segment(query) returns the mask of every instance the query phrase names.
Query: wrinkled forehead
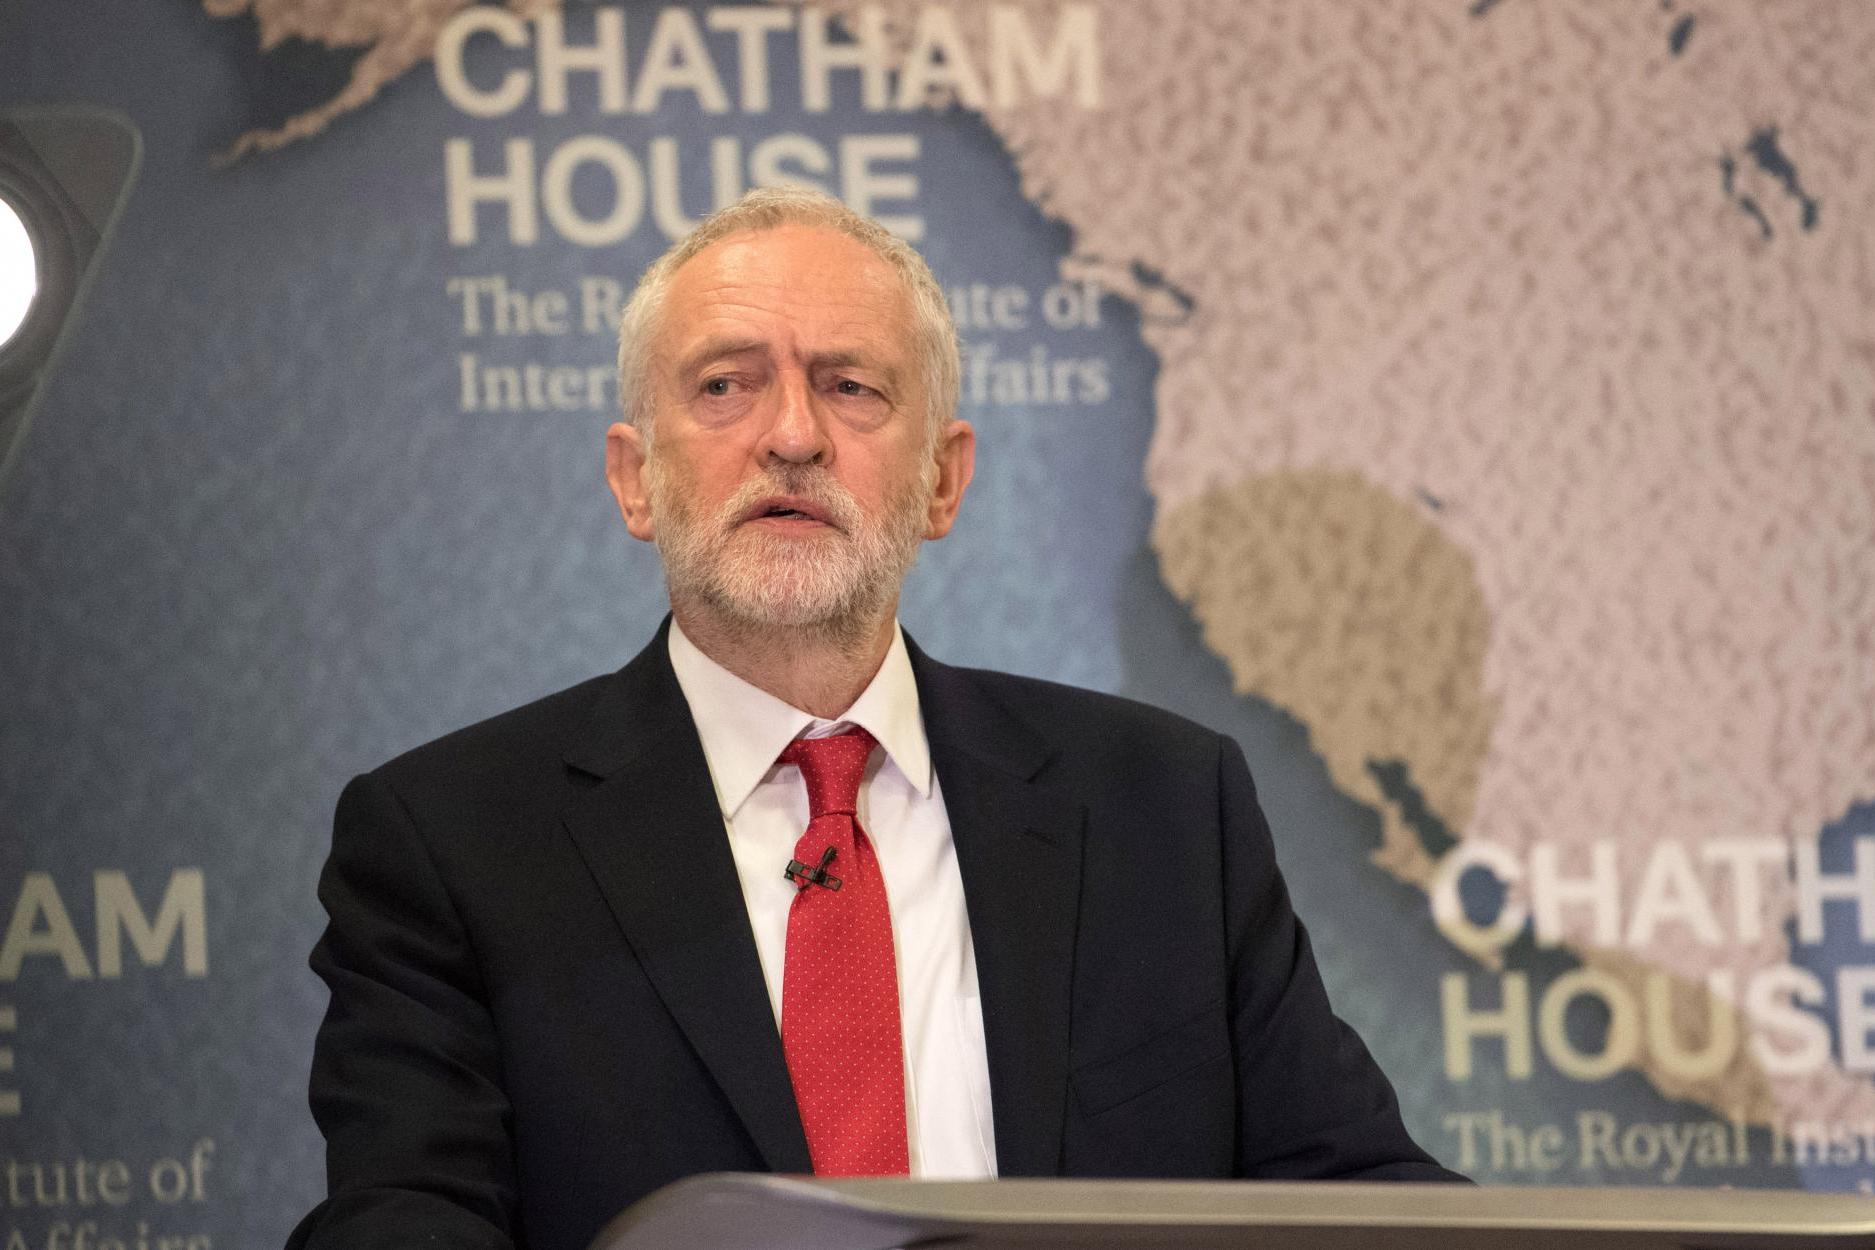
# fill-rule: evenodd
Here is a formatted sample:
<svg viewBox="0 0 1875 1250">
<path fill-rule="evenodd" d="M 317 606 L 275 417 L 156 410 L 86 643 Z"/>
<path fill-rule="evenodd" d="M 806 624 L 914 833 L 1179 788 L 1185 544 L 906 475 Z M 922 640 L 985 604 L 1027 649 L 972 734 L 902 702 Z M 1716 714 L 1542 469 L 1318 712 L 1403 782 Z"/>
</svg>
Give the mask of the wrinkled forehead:
<svg viewBox="0 0 1875 1250">
<path fill-rule="evenodd" d="M 770 229 L 738 233 L 712 242 L 673 271 L 654 342 L 654 352 L 667 363 L 683 355 L 688 345 L 699 339 L 729 334 L 797 341 L 817 348 L 870 346 L 873 350 L 912 352 L 911 296 L 898 270 L 864 244 L 836 230 L 816 226 L 784 225 Z"/>
</svg>

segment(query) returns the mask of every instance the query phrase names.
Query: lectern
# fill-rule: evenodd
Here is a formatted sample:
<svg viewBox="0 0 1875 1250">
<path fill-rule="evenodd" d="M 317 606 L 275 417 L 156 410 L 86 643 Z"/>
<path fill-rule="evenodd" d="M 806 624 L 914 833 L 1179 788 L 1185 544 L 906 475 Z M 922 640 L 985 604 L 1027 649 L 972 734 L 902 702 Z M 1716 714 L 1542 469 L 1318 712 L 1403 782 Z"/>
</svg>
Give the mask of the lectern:
<svg viewBox="0 0 1875 1250">
<path fill-rule="evenodd" d="M 722 1174 L 696 1177 L 668 1186 L 631 1207 L 601 1233 L 590 1250 L 888 1250 L 901 1246 L 966 1250 L 1164 1247 L 1311 1250 L 1773 1250 L 1875 1248 L 1875 1199 L 1788 1191 L 1508 1188 L 1400 1184 L 1015 1180 L 987 1182 L 833 1181 L 766 1175 Z"/>
</svg>

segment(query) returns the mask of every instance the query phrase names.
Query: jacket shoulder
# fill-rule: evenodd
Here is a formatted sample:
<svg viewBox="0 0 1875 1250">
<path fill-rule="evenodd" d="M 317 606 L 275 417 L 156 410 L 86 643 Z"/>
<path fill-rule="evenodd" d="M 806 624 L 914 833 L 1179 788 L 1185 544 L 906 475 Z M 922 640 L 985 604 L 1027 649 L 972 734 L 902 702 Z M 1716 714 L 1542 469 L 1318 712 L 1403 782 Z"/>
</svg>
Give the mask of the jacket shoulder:
<svg viewBox="0 0 1875 1250">
<path fill-rule="evenodd" d="M 405 793 L 440 787 L 470 787 L 490 777 L 525 773 L 545 768 L 558 772 L 562 767 L 562 755 L 574 733 L 591 717 L 594 706 L 618 675 L 606 673 L 451 732 L 397 755 L 372 772 Z"/>
<path fill-rule="evenodd" d="M 1105 757 L 1117 751 L 1190 767 L 1196 761 L 1214 769 L 1223 736 L 1214 730 L 1185 717 L 1135 699 L 1041 679 L 989 670 L 949 667 L 953 679 L 967 685 L 1067 758 Z"/>
</svg>

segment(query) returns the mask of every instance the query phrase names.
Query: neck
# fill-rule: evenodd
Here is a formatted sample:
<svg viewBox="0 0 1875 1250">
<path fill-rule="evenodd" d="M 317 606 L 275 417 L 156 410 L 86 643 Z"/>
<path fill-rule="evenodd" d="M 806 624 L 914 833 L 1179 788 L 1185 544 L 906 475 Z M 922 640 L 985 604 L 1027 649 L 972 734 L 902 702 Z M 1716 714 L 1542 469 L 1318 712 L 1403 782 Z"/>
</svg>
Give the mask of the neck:
<svg viewBox="0 0 1875 1250">
<path fill-rule="evenodd" d="M 878 672 L 895 636 L 896 598 L 875 621 L 795 628 L 759 625 L 728 619 L 696 605 L 673 603 L 673 616 L 685 635 L 704 654 L 730 672 L 784 702 L 821 719 L 835 719 L 848 710 Z"/>
</svg>

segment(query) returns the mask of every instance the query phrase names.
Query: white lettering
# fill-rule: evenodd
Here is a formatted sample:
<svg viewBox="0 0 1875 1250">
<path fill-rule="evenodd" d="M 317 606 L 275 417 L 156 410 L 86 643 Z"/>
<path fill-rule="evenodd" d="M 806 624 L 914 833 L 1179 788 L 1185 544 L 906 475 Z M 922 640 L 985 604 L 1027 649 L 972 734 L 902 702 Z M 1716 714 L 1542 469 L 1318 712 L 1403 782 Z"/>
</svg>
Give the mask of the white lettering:
<svg viewBox="0 0 1875 1250">
<path fill-rule="evenodd" d="M 765 139 L 756 145 L 750 155 L 751 181 L 758 186 L 796 186 L 825 191 L 828 187 L 809 175 L 826 173 L 831 166 L 831 158 L 823 146 L 809 137 L 796 133 L 783 133 Z M 797 166 L 805 172 L 791 172 L 789 164 Z"/>
<path fill-rule="evenodd" d="M 745 113 L 764 113 L 770 110 L 770 82 L 767 34 L 792 28 L 794 17 L 789 10 L 763 5 L 728 5 L 711 9 L 704 20 L 712 31 L 734 31 L 738 42 L 738 75 L 740 82 L 740 106 Z"/>
<path fill-rule="evenodd" d="M 1502 949 L 1515 939 L 1526 923 L 1527 910 L 1507 894 L 1496 918 L 1488 925 L 1475 925 L 1465 913 L 1459 886 L 1466 871 L 1474 867 L 1488 868 L 1506 888 L 1522 877 L 1521 865 L 1511 851 L 1481 839 L 1463 839 L 1440 860 L 1430 890 L 1431 908 L 1437 926 L 1453 944 L 1475 955 L 1485 955 Z"/>
<path fill-rule="evenodd" d="M 623 10 L 603 6 L 594 10 L 594 42 L 586 46 L 566 43 L 563 14 L 556 7 L 543 10 L 537 18 L 536 62 L 539 81 L 539 109 L 544 115 L 565 115 L 569 107 L 568 76 L 574 71 L 591 72 L 598 78 L 600 112 L 613 115 L 625 110 L 625 31 Z"/>
<path fill-rule="evenodd" d="M 896 109 L 909 111 L 934 102 L 931 98 L 934 89 L 950 88 L 957 102 L 968 108 L 981 109 L 985 102 L 984 86 L 956 24 L 953 11 L 948 6 L 926 5 L 919 9 L 911 46 L 900 69 Z"/>
<path fill-rule="evenodd" d="M 689 90 L 695 93 L 700 107 L 707 113 L 723 113 L 729 109 L 728 98 L 692 14 L 684 8 L 667 7 L 660 11 L 631 102 L 634 111 L 642 114 L 656 111 L 661 105 L 663 95 L 670 90 Z"/>
<path fill-rule="evenodd" d="M 998 108 L 1015 107 L 1031 100 L 1062 96 L 1072 79 L 1074 100 L 1083 108 L 1100 107 L 1101 83 L 1095 11 L 1089 4 L 1069 4 L 1060 11 L 1051 45 L 1044 51 L 1027 23 L 1027 12 L 1021 6 L 998 3 L 990 11 L 989 43 L 993 99 Z"/>
<path fill-rule="evenodd" d="M 1591 847 L 1591 871 L 1588 877 L 1563 877 L 1559 865 L 1559 846 L 1550 842 L 1539 843 L 1533 850 L 1531 860 L 1531 895 L 1537 944 L 1550 947 L 1560 944 L 1567 936 L 1562 920 L 1562 906 L 1567 903 L 1585 904 L 1593 910 L 1593 943 L 1610 948 L 1619 942 L 1619 902 L 1616 846 L 1612 841 L 1599 840 Z"/>
<path fill-rule="evenodd" d="M 1675 1025 L 1674 1003 L 1676 983 L 1671 977 L 1657 974 L 1649 976 L 1644 993 L 1646 1009 L 1646 1030 L 1651 1054 L 1664 1069 L 1686 1079 L 1700 1079 L 1718 1075 L 1731 1063 L 1737 1048 L 1738 1032 L 1731 974 L 1722 970 L 1709 975 L 1702 997 L 1706 1006 L 1703 1047 L 1696 1050 L 1682 1046 Z"/>
<path fill-rule="evenodd" d="M 607 246 L 623 240 L 638 227 L 645 205 L 645 179 L 637 160 L 623 145 L 602 135 L 581 135 L 568 140 L 555 150 L 543 169 L 541 195 L 547 216 L 558 232 L 568 240 L 588 246 Z M 601 217 L 586 217 L 573 202 L 572 182 L 581 165 L 594 164 L 609 174 L 611 206 Z"/>
<path fill-rule="evenodd" d="M 1824 903 L 1831 899 L 1852 902 L 1857 909 L 1859 939 L 1864 944 L 1875 943 L 1875 837 L 1857 837 L 1853 846 L 1854 869 L 1850 874 L 1825 873 L 1820 869 L 1819 849 L 1813 841 L 1800 841 L 1793 848 L 1798 910 L 1798 940 L 1806 944 L 1820 943 L 1824 935 Z"/>
<path fill-rule="evenodd" d="M 92 969 L 52 877 L 45 872 L 29 872 L 25 874 L 4 939 L 0 941 L 0 981 L 16 980 L 25 957 L 32 955 L 50 955 L 59 959 L 67 978 L 77 980 L 91 978 Z"/>
<path fill-rule="evenodd" d="M 1718 920 L 1710 905 L 1684 845 L 1678 842 L 1664 842 L 1655 847 L 1646 864 L 1633 907 L 1625 943 L 1631 949 L 1642 949 L 1655 939 L 1656 931 L 1661 925 L 1679 922 L 1703 945 L 1716 946 L 1723 942 Z"/>
<path fill-rule="evenodd" d="M 1730 884 L 1733 903 L 1733 936 L 1738 943 L 1749 944 L 1759 941 L 1763 933 L 1764 901 L 1762 887 L 1762 869 L 1782 867 L 1788 855 L 1788 845 L 1776 839 L 1716 839 L 1701 844 L 1701 855 L 1706 862 L 1721 865 Z"/>
<path fill-rule="evenodd" d="M 473 34 L 490 33 L 508 48 L 521 48 L 527 44 L 527 32 L 524 20 L 500 8 L 480 6 L 462 9 L 440 31 L 434 59 L 439 86 L 447 99 L 460 110 L 475 117 L 498 117 L 513 111 L 526 99 L 532 83 L 526 71 L 516 68 L 507 71 L 494 91 L 482 91 L 469 81 L 463 61 L 464 47 Z"/>
<path fill-rule="evenodd" d="M 1837 974 L 1838 1031 L 1841 1040 L 1842 1068 L 1852 1073 L 1875 1073 L 1875 966 L 1839 967 Z"/>
<path fill-rule="evenodd" d="M 1564 974 L 1549 985 L 1539 1007 L 1539 1033 L 1546 1053 L 1552 1064 L 1566 1075 L 1581 1081 L 1599 1080 L 1632 1063 L 1640 1049 L 1640 1014 L 1632 994 L 1617 978 L 1595 969 L 1579 968 Z M 1608 1017 L 1602 1051 L 1597 1055 L 1577 1049 L 1564 1027 L 1568 1008 L 1574 1000 L 1587 995 L 1601 999 Z"/>
<path fill-rule="evenodd" d="M 153 967 L 162 964 L 180 934 L 185 975 L 200 978 L 207 974 L 206 910 L 204 876 L 200 867 L 173 870 L 153 921 L 143 912 L 123 871 L 103 870 L 94 873 L 97 937 L 97 968 L 101 978 L 121 977 L 123 937 L 127 935 L 141 963 Z"/>
<path fill-rule="evenodd" d="M 1446 1077 L 1453 1081 L 1468 1080 L 1472 1072 L 1472 1042 L 1473 1038 L 1496 1036 L 1504 1040 L 1507 1074 L 1515 1080 L 1530 1077 L 1533 1065 L 1527 975 L 1513 972 L 1501 977 L 1501 1006 L 1497 1011 L 1474 1010 L 1470 1007 L 1466 975 L 1448 972 L 1441 979 L 1441 1004 L 1445 1045 L 1444 1056 Z"/>
<path fill-rule="evenodd" d="M 907 172 L 884 173 L 875 171 L 875 163 L 889 161 L 916 161 L 920 154 L 920 139 L 914 134 L 849 135 L 840 143 L 841 188 L 845 203 L 859 214 L 875 218 L 882 226 L 910 242 L 918 242 L 923 236 L 925 223 L 921 215 L 889 214 L 878 212 L 877 200 L 917 200 L 919 193 L 919 182 L 915 174 Z"/>
<path fill-rule="evenodd" d="M 1746 993 L 1745 1012 L 1757 1025 L 1795 1040 L 1792 1048 L 1780 1048 L 1763 1032 L 1754 1033 L 1751 1051 L 1767 1074 L 1775 1076 L 1803 1074 L 1814 1071 L 1829 1060 L 1830 1036 L 1825 1024 L 1810 1013 L 1797 1009 L 1795 1002 L 1821 1006 L 1825 997 L 1824 988 L 1811 972 L 1789 965 L 1780 965 L 1762 970 L 1751 979 Z"/>
<path fill-rule="evenodd" d="M 476 174 L 470 140 L 456 137 L 445 141 L 445 184 L 449 241 L 456 246 L 472 246 L 477 240 L 476 205 L 487 200 L 507 207 L 509 242 L 521 246 L 531 246 L 538 241 L 538 223 L 534 185 L 535 169 L 533 140 L 512 137 L 504 143 L 505 168 L 497 174 Z"/>
<path fill-rule="evenodd" d="M 857 69 L 861 76 L 861 98 L 863 110 L 876 113 L 887 108 L 889 72 L 882 17 L 875 5 L 863 5 L 857 13 L 857 37 L 853 42 L 832 42 L 828 14 L 816 7 L 805 7 L 801 13 L 799 41 L 800 79 L 803 110 L 810 112 L 826 112 L 831 106 L 831 73 L 836 69 Z"/>
</svg>

